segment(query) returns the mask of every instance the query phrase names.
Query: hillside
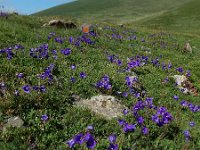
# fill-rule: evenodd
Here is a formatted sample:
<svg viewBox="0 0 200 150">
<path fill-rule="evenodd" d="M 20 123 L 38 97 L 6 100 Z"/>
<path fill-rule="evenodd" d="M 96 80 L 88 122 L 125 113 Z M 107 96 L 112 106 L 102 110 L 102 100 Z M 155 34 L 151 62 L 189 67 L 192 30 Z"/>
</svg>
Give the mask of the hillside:
<svg viewBox="0 0 200 150">
<path fill-rule="evenodd" d="M 1 17 L 0 26 L 0 119 L 0 146 L 2 150 L 25 150 L 29 149 L 48 150 L 64 149 L 85 150 L 92 147 L 96 150 L 114 149 L 137 150 L 167 150 L 165 149 L 174 150 L 178 149 L 187 150 L 196 150 L 200 149 L 200 123 L 199 119 L 200 107 L 199 95 L 200 87 L 200 74 L 199 70 L 200 62 L 200 41 L 196 38 L 165 32 L 146 32 L 132 28 L 125 27 L 121 29 L 118 25 L 112 24 L 106 25 L 99 20 L 96 33 L 82 34 L 79 29 L 64 29 L 49 27 L 41 27 L 44 19 L 40 17 L 11 15 L 7 18 Z M 90 100 L 91 96 L 106 95 L 115 97 L 121 105 L 125 105 L 128 109 L 119 112 L 122 116 L 116 118 L 113 114 L 109 115 L 114 118 L 109 120 L 93 111 L 76 106 L 75 102 L 84 99 Z M 21 126 L 8 127 L 9 119 L 15 116 L 20 117 L 23 121 Z M 187 77 L 187 84 L 182 82 L 182 88 L 174 79 L 174 75 L 183 76 Z M 190 44 L 194 52 L 188 53 L 183 51 L 183 46 L 186 40 L 191 40 Z M 109 99 L 99 107 L 106 108 L 110 110 L 115 109 Z M 196 93 L 185 94 L 184 91 L 191 88 L 191 83 L 193 89 L 196 88 Z M 82 99 L 75 98 L 75 96 Z"/>
<path fill-rule="evenodd" d="M 142 0 L 144 1 L 136 0 L 108 0 L 110 1 L 104 0 L 99 1 L 97 0 L 79 0 L 77 1 L 55 7 L 39 12 L 32 15 L 41 16 L 70 16 L 81 19 L 84 22 L 89 22 L 97 20 L 107 21 L 111 22 L 127 24 L 134 26 L 148 28 L 147 30 L 152 29 L 161 30 L 165 30 L 182 33 L 185 33 L 193 35 L 198 36 L 200 32 L 199 26 L 200 22 L 200 9 L 198 9 L 200 6 L 200 0 L 182 0 L 178 1 L 170 0 L 167 1 L 163 0 Z"/>
<path fill-rule="evenodd" d="M 163 12 L 172 10 L 179 7 L 184 4 L 190 1 L 188 0 L 181 0 L 177 1 L 171 0 L 165 1 L 167 0 L 142 0 L 144 1 L 138 0 L 100 0 L 102 1 L 96 0 L 79 0 L 74 2 L 73 2 L 55 7 L 39 12 L 33 15 L 42 16 L 48 16 L 55 15 L 68 16 L 81 17 L 85 16 L 90 17 L 102 17 L 98 19 L 102 19 L 110 18 L 117 19 L 125 19 L 132 20 L 137 19 L 141 17 L 147 16 L 151 16 L 157 14 L 159 14 Z"/>
<path fill-rule="evenodd" d="M 158 17 L 153 16 L 148 18 L 145 18 L 133 23 L 136 23 L 141 26 L 141 25 L 146 27 L 148 28 L 163 29 L 168 30 L 179 33 L 187 33 L 195 35 L 199 35 L 200 31 L 199 27 L 200 23 L 200 8 L 199 10 L 200 5 L 200 1 L 196 0 L 191 0 L 191 1 L 185 4 L 184 4 L 177 8 L 172 11 L 168 11 L 162 14 L 157 16 Z"/>
</svg>

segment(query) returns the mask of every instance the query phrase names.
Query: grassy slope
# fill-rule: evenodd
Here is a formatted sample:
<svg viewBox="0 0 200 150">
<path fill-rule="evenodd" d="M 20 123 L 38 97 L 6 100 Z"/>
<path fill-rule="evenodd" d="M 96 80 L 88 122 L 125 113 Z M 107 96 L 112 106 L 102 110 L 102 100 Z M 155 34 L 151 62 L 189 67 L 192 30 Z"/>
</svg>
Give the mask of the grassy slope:
<svg viewBox="0 0 200 150">
<path fill-rule="evenodd" d="M 199 35 L 200 31 L 199 27 L 200 23 L 200 9 L 198 9 L 200 6 L 200 1 L 196 0 L 191 0 L 190 2 L 185 4 L 178 8 L 173 11 L 163 13 L 162 15 L 155 17 L 151 17 L 143 19 L 137 22 L 136 23 L 145 27 L 149 28 L 162 29 L 169 30 L 175 32 L 183 33 L 187 33 Z"/>
<path fill-rule="evenodd" d="M 22 44 L 25 48 L 24 52 L 20 50 L 12 60 L 8 61 L 4 55 L 0 55 L 0 82 L 5 82 L 7 86 L 6 97 L 0 97 L 1 102 L 0 104 L 1 112 L 0 121 L 2 122 L 7 116 L 18 115 L 24 120 L 27 128 L 17 129 L 11 129 L 1 135 L 0 140 L 8 144 L 3 147 L 12 147 L 7 149 L 27 149 L 30 142 L 38 144 L 38 149 L 57 149 L 60 147 L 67 149 L 63 142 L 69 139 L 75 134 L 84 130 L 88 124 L 93 124 L 95 128 L 94 135 L 98 142 L 97 150 L 103 150 L 107 148 L 108 144 L 107 136 L 112 133 L 117 133 L 118 137 L 117 142 L 120 146 L 120 149 L 133 146 L 134 140 L 134 149 L 193 149 L 200 147 L 199 138 L 199 113 L 192 113 L 187 109 L 181 109 L 180 102 L 182 98 L 199 105 L 199 97 L 187 96 L 178 91 L 173 85 L 172 81 L 166 85 L 162 85 L 160 81 L 168 75 L 172 75 L 176 73 L 175 68 L 181 66 L 186 70 L 191 70 L 192 75 L 191 79 L 199 90 L 200 89 L 199 80 L 200 73 L 199 70 L 200 62 L 198 58 L 200 57 L 199 48 L 200 43 L 198 39 L 192 38 L 193 54 L 185 54 L 180 52 L 184 41 L 189 38 L 184 36 L 174 37 L 163 36 L 153 39 L 148 38 L 148 33 L 136 31 L 137 41 L 116 41 L 106 37 L 106 35 L 113 35 L 110 30 L 99 30 L 100 36 L 95 39 L 96 43 L 94 46 L 86 45 L 80 48 L 70 45 L 67 40 L 62 44 L 57 43 L 53 40 L 47 41 L 47 35 L 51 32 L 55 31 L 57 36 L 66 37 L 67 39 L 71 36 L 77 37 L 81 34 L 77 29 L 69 30 L 50 28 L 41 28 L 42 22 L 37 18 L 17 16 L 19 17 L 11 17 L 7 20 L 3 18 L 0 22 L 0 35 L 2 38 L 0 44 L 0 49 L 16 44 Z M 115 91 L 128 91 L 124 83 L 124 79 L 128 74 L 116 73 L 119 68 L 115 64 L 111 64 L 105 57 L 104 52 L 107 51 L 111 54 L 117 54 L 123 62 L 123 69 L 126 65 L 126 58 L 138 54 L 145 55 L 145 48 L 151 49 L 151 58 L 159 57 L 162 54 L 161 62 L 172 62 L 173 66 L 173 70 L 164 72 L 161 68 L 153 67 L 150 63 L 144 67 L 137 69 L 141 81 L 147 91 L 148 97 L 154 97 L 154 103 L 158 106 L 166 106 L 174 118 L 173 124 L 164 128 L 156 127 L 150 120 L 147 125 L 150 129 L 150 136 L 141 136 L 139 126 L 135 133 L 126 135 L 122 133 L 121 129 L 117 124 L 117 120 L 108 121 L 96 116 L 88 111 L 71 107 L 71 94 L 75 93 L 79 94 L 83 97 L 88 97 L 99 93 L 92 85 L 96 83 L 104 74 L 108 74 L 111 78 L 114 92 L 112 94 L 116 96 Z M 49 50 L 58 49 L 58 59 L 53 61 L 51 53 L 49 59 L 40 60 L 34 59 L 29 57 L 29 48 L 36 47 L 44 43 L 49 43 Z M 50 63 L 54 63 L 56 67 L 53 74 L 56 78 L 54 85 L 49 85 L 42 81 L 37 80 L 36 74 L 41 73 Z M 33 84 L 45 84 L 47 88 L 47 92 L 45 94 L 34 92 L 27 94 L 22 91 L 21 87 L 26 84 L 35 85 Z M 170 45 L 177 42 L 182 46 L 175 50 L 170 47 L 162 49 L 158 43 L 162 41 L 168 42 Z M 121 102 L 130 107 L 138 100 L 130 96 L 127 98 L 121 98 Z M 192 136 L 192 141 L 188 143 L 184 142 L 183 130 L 190 129 Z M 68 57 L 63 57 L 59 51 L 67 47 L 72 47 L 72 54 Z M 40 116 L 46 113 L 49 115 L 49 121 L 44 125 L 40 120 Z M 21 80 L 17 80 L 15 73 L 24 72 L 25 78 Z M 87 73 L 87 78 L 83 80 L 79 78 L 79 74 L 82 70 Z M 188 126 L 189 121 L 196 121 L 196 127 L 192 128 Z M 20 96 L 16 97 L 12 94 L 16 88 L 20 91 Z M 70 81 L 71 76 L 77 77 L 77 81 L 74 85 Z M 171 97 L 176 94 L 180 97 L 180 101 L 174 101 Z M 71 71 L 70 64 L 76 64 L 78 69 Z M 154 41 L 158 44 L 154 48 L 149 44 Z M 135 123 L 131 116 L 126 117 L 130 122 Z M 123 29 L 116 28 L 117 32 L 122 34 Z M 146 38 L 146 43 L 140 42 L 141 38 Z M 78 145 L 75 149 L 86 149 Z M 131 43 L 134 47 L 129 47 Z"/>
<path fill-rule="evenodd" d="M 127 23 L 134 26 L 147 28 L 147 30 L 151 29 L 168 30 L 179 33 L 185 33 L 189 34 L 193 36 L 197 36 L 200 32 L 199 28 L 200 20 L 199 22 L 200 12 L 199 8 L 200 4 L 199 0 L 190 0 L 192 1 L 186 0 L 177 1 L 171 0 L 167 1 L 163 0 L 158 1 L 156 0 L 146 0 L 142 1 L 138 0 L 126 0 L 126 2 L 123 0 L 112 0 L 108 1 L 104 0 L 99 1 L 89 0 L 80 0 L 71 3 L 51 8 L 41 12 L 35 14 L 33 15 L 44 16 L 59 15 L 63 16 L 67 15 L 77 17 L 81 19 L 85 22 L 94 22 L 94 18 L 98 18 L 98 20 L 102 20 L 115 22 L 120 23 Z"/>
<path fill-rule="evenodd" d="M 188 0 L 183 0 L 177 1 L 169 0 L 167 1 L 163 0 L 157 1 L 159 0 L 142 0 L 144 1 L 136 0 L 108 0 L 110 1 L 104 0 L 99 1 L 97 0 L 80 0 L 73 2 L 55 7 L 36 13 L 35 15 L 41 16 L 46 15 L 48 16 L 53 15 L 59 15 L 64 16 L 68 15 L 70 16 L 81 17 L 85 16 L 90 17 L 98 17 L 96 16 L 102 17 L 98 19 L 110 19 L 110 18 L 122 20 L 122 19 L 129 20 L 133 20 L 142 17 L 151 15 L 162 12 L 168 11 L 174 8 L 178 7 L 186 2 L 188 2 Z"/>
</svg>

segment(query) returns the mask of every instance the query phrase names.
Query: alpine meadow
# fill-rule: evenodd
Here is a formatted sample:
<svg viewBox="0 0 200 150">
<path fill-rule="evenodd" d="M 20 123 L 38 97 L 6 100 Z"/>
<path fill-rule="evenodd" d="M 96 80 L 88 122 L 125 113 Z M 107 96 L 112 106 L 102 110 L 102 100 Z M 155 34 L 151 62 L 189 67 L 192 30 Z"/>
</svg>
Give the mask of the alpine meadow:
<svg viewBox="0 0 200 150">
<path fill-rule="evenodd" d="M 85 150 L 89 149 L 100 150 L 200 150 L 200 70 L 200 0 L 194 0 L 158 0 L 77 0 L 72 2 L 53 7 L 30 15 L 26 15 L 4 11 L 0 9 L 0 150 Z"/>
</svg>

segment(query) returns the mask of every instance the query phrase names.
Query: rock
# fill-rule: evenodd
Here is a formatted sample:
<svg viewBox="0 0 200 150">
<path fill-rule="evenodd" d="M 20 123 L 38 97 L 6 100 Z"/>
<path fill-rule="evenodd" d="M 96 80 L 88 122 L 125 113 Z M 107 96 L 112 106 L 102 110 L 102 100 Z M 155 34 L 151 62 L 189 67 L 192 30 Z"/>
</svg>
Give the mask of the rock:
<svg viewBox="0 0 200 150">
<path fill-rule="evenodd" d="M 48 25 L 46 22 L 44 25 L 43 23 L 43 27 L 47 27 Z"/>
<path fill-rule="evenodd" d="M 123 116 L 123 113 L 122 113 L 124 109 L 128 109 L 126 107 L 119 103 L 119 99 L 118 101 L 115 97 L 107 95 L 96 95 L 98 96 L 94 96 L 89 99 L 81 99 L 80 101 L 76 101 L 74 104 L 80 107 L 82 107 L 87 108 L 93 112 L 106 118 L 106 119 L 110 119 L 115 118 L 121 116 Z"/>
<path fill-rule="evenodd" d="M 190 42 L 186 42 L 184 46 L 184 51 L 187 52 L 192 53 L 192 48 L 189 43 Z"/>
<path fill-rule="evenodd" d="M 182 83 L 186 81 L 187 81 L 187 80 L 186 76 L 182 75 L 174 75 L 175 82 L 176 82 L 178 86 L 182 86 Z"/>
<path fill-rule="evenodd" d="M 122 28 L 124 27 L 124 24 L 119 24 L 118 26 Z"/>
<path fill-rule="evenodd" d="M 8 121 L 4 126 L 5 127 L 11 126 L 14 127 L 18 127 L 19 128 L 23 126 L 24 122 L 20 117 L 16 116 L 9 118 Z"/>
<path fill-rule="evenodd" d="M 51 26 L 59 27 L 60 28 L 64 28 L 65 27 L 65 23 L 63 21 L 59 20 L 51 20 L 48 25 Z"/>
<path fill-rule="evenodd" d="M 69 29 L 76 28 L 77 26 L 72 22 L 67 22 L 66 24 L 65 22 L 65 27 Z"/>
<path fill-rule="evenodd" d="M 88 33 L 94 31 L 94 29 L 93 25 L 87 24 L 83 24 L 81 27 L 81 31 L 84 33 Z"/>
<path fill-rule="evenodd" d="M 53 26 L 61 28 L 65 28 L 69 29 L 76 28 L 76 25 L 72 22 L 65 22 L 61 20 L 53 20 L 49 21 L 48 25 L 47 23 L 43 24 L 43 27 L 49 26 Z"/>
<path fill-rule="evenodd" d="M 177 86 L 183 93 L 188 94 L 192 94 L 196 96 L 198 96 L 198 91 L 194 86 L 191 81 L 188 80 L 186 76 L 182 75 L 174 75 L 173 78 L 174 78 L 176 83 L 177 83 Z"/>
</svg>

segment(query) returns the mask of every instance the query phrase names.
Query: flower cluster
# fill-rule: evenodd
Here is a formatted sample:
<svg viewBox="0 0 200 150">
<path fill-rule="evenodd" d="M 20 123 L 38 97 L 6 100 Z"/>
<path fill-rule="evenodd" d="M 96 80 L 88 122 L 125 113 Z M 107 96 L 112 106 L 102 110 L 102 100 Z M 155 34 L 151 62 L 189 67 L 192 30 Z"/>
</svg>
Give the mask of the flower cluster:
<svg viewBox="0 0 200 150">
<path fill-rule="evenodd" d="M 89 131 L 89 129 L 85 134 L 81 133 L 80 133 L 76 135 L 71 139 L 66 142 L 67 145 L 68 143 L 69 148 L 73 148 L 76 144 L 81 144 L 86 143 L 87 148 L 89 149 L 93 149 L 96 145 L 97 142 L 96 141 L 93 136 Z"/>
<path fill-rule="evenodd" d="M 48 59 L 49 57 L 49 55 L 48 44 L 44 44 L 39 47 L 37 48 L 31 48 L 30 51 L 30 56 L 34 58 L 41 59 Z"/>
<path fill-rule="evenodd" d="M 132 87 L 138 80 L 139 79 L 135 76 L 127 76 L 125 79 L 126 84 L 128 87 Z"/>
<path fill-rule="evenodd" d="M 22 88 L 25 93 L 29 94 L 31 91 L 32 90 L 37 91 L 41 91 L 39 92 L 44 93 L 46 91 L 46 87 L 43 85 L 39 86 L 33 85 L 35 86 L 26 85 L 25 84 Z"/>
<path fill-rule="evenodd" d="M 80 36 L 76 38 L 72 37 L 73 36 L 69 37 L 69 42 L 74 45 L 78 47 L 82 46 L 81 45 L 81 43 L 85 43 L 89 45 L 91 45 L 95 43 L 96 42 L 92 41 L 90 37 L 88 36 L 90 35 L 84 35 Z"/>
<path fill-rule="evenodd" d="M 5 54 L 6 55 L 8 60 L 11 60 L 16 53 L 16 50 L 23 49 L 25 48 L 21 45 L 19 44 L 17 44 L 17 45 L 9 47 L 2 49 L 0 49 L 0 55 L 3 54 Z"/>
<path fill-rule="evenodd" d="M 160 107 L 159 109 L 158 107 L 156 114 L 152 115 L 152 120 L 159 126 L 163 126 L 165 124 L 169 124 L 173 119 L 172 115 L 168 112 L 167 113 L 167 109 L 164 107 Z"/>
<path fill-rule="evenodd" d="M 66 56 L 70 55 L 71 51 L 71 49 L 70 48 L 66 48 L 66 49 L 61 50 L 61 54 L 65 55 Z"/>
<path fill-rule="evenodd" d="M 96 87 L 98 88 L 102 88 L 106 90 L 110 90 L 112 88 L 112 84 L 111 86 L 110 80 L 108 75 L 104 75 L 101 80 L 100 80 L 96 83 Z"/>
<path fill-rule="evenodd" d="M 48 82 L 51 83 L 53 79 L 53 74 L 52 73 L 54 66 L 54 64 L 50 64 L 45 70 L 43 73 L 39 74 L 39 76 L 42 80 L 47 79 L 48 79 Z"/>
<path fill-rule="evenodd" d="M 117 55 L 116 55 L 108 55 L 107 57 L 110 62 L 113 63 L 118 64 L 116 65 L 121 66 L 122 65 L 122 61 L 120 59 L 119 60 Z"/>
<path fill-rule="evenodd" d="M 127 64 L 128 66 L 128 68 L 132 69 L 133 68 L 140 67 L 140 63 L 141 63 L 140 59 L 129 59 Z"/>
<path fill-rule="evenodd" d="M 184 100 L 183 100 L 179 103 L 183 106 L 181 107 L 188 108 L 191 110 L 189 111 L 196 112 L 200 112 L 200 106 L 199 105 L 195 105 L 191 103 Z"/>
<path fill-rule="evenodd" d="M 116 134 L 113 134 L 108 137 L 109 139 L 110 144 L 108 148 L 106 149 L 109 150 L 118 150 L 118 144 L 116 144 Z"/>
<path fill-rule="evenodd" d="M 123 129 L 124 133 L 133 132 L 134 132 L 136 128 L 136 124 L 132 125 L 134 124 L 130 124 L 128 123 L 124 120 L 118 119 L 118 122 L 121 127 L 123 127 Z"/>
</svg>

